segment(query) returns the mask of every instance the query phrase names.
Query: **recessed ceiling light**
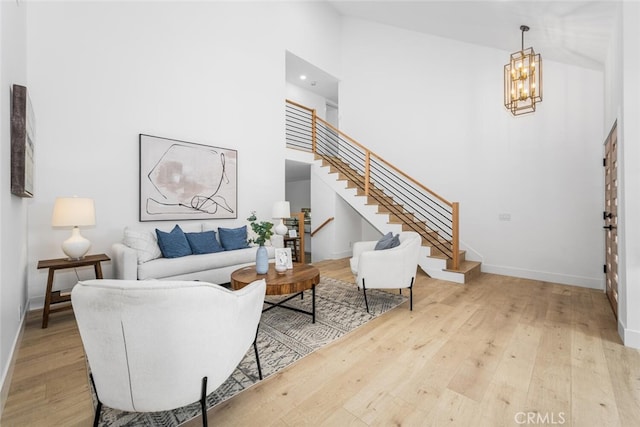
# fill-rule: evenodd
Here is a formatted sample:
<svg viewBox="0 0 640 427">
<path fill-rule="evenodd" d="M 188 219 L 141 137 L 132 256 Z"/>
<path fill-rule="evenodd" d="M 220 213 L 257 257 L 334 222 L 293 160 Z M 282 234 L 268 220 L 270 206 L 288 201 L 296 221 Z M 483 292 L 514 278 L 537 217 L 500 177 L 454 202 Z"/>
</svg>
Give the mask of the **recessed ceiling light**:
<svg viewBox="0 0 640 427">
<path fill-rule="evenodd" d="M 300 75 L 300 79 L 302 80 L 306 80 L 307 76 L 305 75 Z"/>
</svg>

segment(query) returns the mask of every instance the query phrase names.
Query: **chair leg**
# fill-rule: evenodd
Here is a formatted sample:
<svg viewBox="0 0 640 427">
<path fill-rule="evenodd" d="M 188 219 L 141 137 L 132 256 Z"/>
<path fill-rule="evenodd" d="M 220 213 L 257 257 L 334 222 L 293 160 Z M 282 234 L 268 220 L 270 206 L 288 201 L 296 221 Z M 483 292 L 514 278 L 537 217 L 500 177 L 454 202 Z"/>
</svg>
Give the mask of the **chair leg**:
<svg viewBox="0 0 640 427">
<path fill-rule="evenodd" d="M 101 413 L 102 403 L 99 399 L 97 391 L 93 377 L 93 376 L 90 372 L 90 379 L 94 392 L 96 396 L 97 404 L 94 417 L 94 421 L 93 425 L 94 427 L 98 427 L 100 419 Z"/>
<path fill-rule="evenodd" d="M 208 427 L 207 410 L 206 398 L 207 384 L 207 377 L 205 376 L 202 380 L 202 386 L 200 403 L 201 405 L 202 417 L 203 427 Z"/>
<path fill-rule="evenodd" d="M 412 276 L 410 287 L 409 286 L 410 294 L 410 311 L 412 311 L 413 307 L 413 287 L 414 279 Z"/>
<path fill-rule="evenodd" d="M 102 403 L 99 400 L 96 407 L 93 426 L 96 427 L 98 427 L 101 414 Z"/>
<path fill-rule="evenodd" d="M 365 281 L 363 277 L 362 282 L 363 292 L 364 296 L 367 313 L 369 313 L 370 315 L 369 309 L 366 292 Z"/>
<path fill-rule="evenodd" d="M 256 332 L 256 336 L 253 343 L 255 355 L 257 366 L 259 378 L 261 381 L 263 378 L 261 368 L 261 366 L 259 356 L 257 345 L 257 341 L 258 329 Z M 259 330 L 259 326 L 258 324 L 258 328 Z"/>
</svg>

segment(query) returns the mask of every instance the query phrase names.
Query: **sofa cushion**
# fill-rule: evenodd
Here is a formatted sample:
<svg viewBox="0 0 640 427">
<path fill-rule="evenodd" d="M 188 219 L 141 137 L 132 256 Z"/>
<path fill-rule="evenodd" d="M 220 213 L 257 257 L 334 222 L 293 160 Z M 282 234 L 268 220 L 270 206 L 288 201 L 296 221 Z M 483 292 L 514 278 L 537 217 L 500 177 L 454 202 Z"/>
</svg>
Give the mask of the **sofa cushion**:
<svg viewBox="0 0 640 427">
<path fill-rule="evenodd" d="M 153 260 L 138 266 L 138 280 L 157 279 L 185 275 L 191 273 L 202 271 L 218 269 L 236 265 L 241 266 L 245 264 L 255 263 L 257 247 L 250 247 L 248 248 L 230 251 L 225 251 L 209 254 L 193 255 L 174 259 L 161 258 Z M 274 247 L 268 247 L 269 258 L 273 258 L 274 254 Z"/>
<path fill-rule="evenodd" d="M 245 224 L 244 226 L 236 228 L 227 228 L 219 227 L 218 232 L 220 239 L 222 245 L 226 251 L 248 248 L 247 237 L 247 228 Z"/>
<path fill-rule="evenodd" d="M 192 254 L 192 250 L 186 237 L 180 226 L 176 224 L 172 231 L 168 233 L 156 229 L 156 233 L 158 240 L 158 244 L 162 253 L 165 258 L 177 258 Z"/>
<path fill-rule="evenodd" d="M 161 257 L 162 255 L 156 236 L 151 230 L 144 230 L 126 227 L 124 233 L 123 244 L 137 251 L 137 260 L 138 264 L 142 263 Z"/>
<path fill-rule="evenodd" d="M 203 231 L 205 232 L 193 233 L 185 233 L 188 242 L 193 254 L 204 254 L 213 253 L 217 252 L 224 251 L 224 248 L 219 244 L 217 240 L 215 231 Z"/>
</svg>

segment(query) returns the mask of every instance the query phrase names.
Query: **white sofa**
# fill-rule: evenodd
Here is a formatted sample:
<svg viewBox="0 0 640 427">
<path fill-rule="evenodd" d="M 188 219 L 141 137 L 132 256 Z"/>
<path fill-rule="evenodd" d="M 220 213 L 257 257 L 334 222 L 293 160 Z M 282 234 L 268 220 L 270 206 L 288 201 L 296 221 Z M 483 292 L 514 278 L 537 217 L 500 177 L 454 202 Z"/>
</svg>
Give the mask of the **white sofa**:
<svg viewBox="0 0 640 427">
<path fill-rule="evenodd" d="M 205 254 L 189 255 L 177 258 L 163 258 L 158 244 L 154 228 L 141 228 L 127 227 L 124 231 L 123 241 L 112 245 L 112 257 L 114 278 L 124 280 L 148 280 L 152 279 L 173 280 L 196 280 L 220 284 L 229 283 L 231 273 L 242 267 L 255 264 L 257 246 L 240 249 Z M 186 226 L 181 225 L 185 232 L 215 231 L 209 224 L 190 224 Z M 274 246 L 267 246 L 269 260 L 273 259 L 275 255 Z M 173 225 L 159 228 L 163 231 L 172 229 Z"/>
</svg>

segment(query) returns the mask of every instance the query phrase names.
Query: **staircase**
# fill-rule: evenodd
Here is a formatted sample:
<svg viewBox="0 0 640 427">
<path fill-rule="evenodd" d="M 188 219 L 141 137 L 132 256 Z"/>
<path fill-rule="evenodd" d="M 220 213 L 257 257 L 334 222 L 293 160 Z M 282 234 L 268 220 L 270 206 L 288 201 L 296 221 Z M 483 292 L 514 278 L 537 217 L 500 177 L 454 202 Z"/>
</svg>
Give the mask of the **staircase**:
<svg viewBox="0 0 640 427">
<path fill-rule="evenodd" d="M 312 152 L 315 157 L 314 167 L 318 176 L 370 223 L 381 232 L 415 231 L 422 236 L 422 251 L 418 264 L 430 277 L 464 284 L 480 273 L 480 262 L 466 260 L 466 251 L 460 249 L 458 242 L 458 203 L 451 203 L 414 180 L 366 148 L 315 116 L 315 111 L 287 100 L 287 147 Z"/>
</svg>

